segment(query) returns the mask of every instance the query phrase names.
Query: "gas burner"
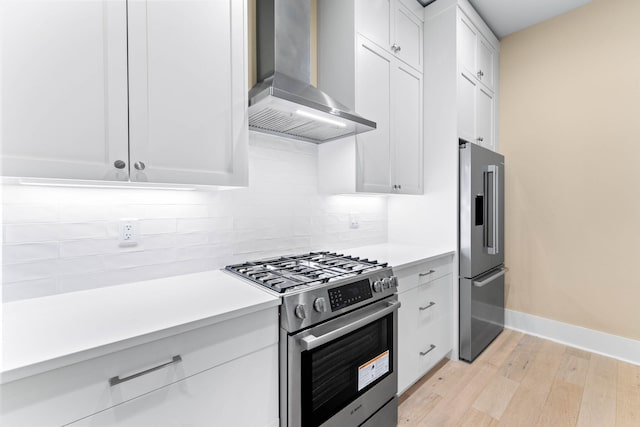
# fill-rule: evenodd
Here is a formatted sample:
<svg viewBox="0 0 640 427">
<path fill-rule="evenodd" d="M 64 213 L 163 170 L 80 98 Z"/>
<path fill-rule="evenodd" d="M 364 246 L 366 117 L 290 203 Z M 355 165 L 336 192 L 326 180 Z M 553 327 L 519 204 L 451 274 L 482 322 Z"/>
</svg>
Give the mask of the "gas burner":
<svg viewBox="0 0 640 427">
<path fill-rule="evenodd" d="M 286 256 L 227 266 L 226 270 L 280 293 L 296 290 L 344 279 L 386 268 L 388 264 L 331 252 L 313 252 L 302 255 Z"/>
</svg>

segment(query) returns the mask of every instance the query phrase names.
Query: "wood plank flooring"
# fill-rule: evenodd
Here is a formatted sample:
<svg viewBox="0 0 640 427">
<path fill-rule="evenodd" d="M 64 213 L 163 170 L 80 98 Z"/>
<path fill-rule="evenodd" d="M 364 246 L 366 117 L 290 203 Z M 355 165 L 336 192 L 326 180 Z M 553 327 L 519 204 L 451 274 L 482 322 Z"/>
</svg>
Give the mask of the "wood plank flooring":
<svg viewBox="0 0 640 427">
<path fill-rule="evenodd" d="M 584 427 L 640 427 L 640 367 L 510 330 L 506 329 L 471 365 L 460 361 L 444 361 L 400 397 L 398 426 L 409 427 L 481 426 Z"/>
</svg>

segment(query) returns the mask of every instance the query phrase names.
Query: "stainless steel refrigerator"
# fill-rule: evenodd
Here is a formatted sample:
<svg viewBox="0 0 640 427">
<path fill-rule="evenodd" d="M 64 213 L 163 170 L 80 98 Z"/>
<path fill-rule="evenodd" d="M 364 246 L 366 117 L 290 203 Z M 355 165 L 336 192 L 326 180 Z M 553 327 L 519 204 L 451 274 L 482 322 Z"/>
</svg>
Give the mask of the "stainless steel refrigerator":
<svg viewBox="0 0 640 427">
<path fill-rule="evenodd" d="M 504 273 L 504 156 L 475 144 L 460 140 L 459 159 L 460 173 L 459 262 L 460 358 L 471 363 L 504 329 Z"/>
</svg>

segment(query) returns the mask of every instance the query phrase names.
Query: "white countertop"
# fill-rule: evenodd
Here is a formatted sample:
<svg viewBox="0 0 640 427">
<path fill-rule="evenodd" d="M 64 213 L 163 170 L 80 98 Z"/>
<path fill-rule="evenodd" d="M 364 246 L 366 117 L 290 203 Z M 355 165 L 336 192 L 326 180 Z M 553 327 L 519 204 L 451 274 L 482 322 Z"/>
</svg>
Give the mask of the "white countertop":
<svg viewBox="0 0 640 427">
<path fill-rule="evenodd" d="M 271 307 L 275 307 L 282 303 L 280 299 L 222 271 L 217 270 L 45 297 L 3 304 L 2 340 L 3 353 L 0 383 L 10 381 L 162 338 L 189 330 L 227 320 Z"/>
<path fill-rule="evenodd" d="M 0 372 L 0 383 L 11 381 L 194 329 L 280 305 L 281 301 L 279 297 L 220 270 L 190 274 L 8 303 L 3 305 L 2 334 L 2 366 Z M 346 249 L 337 252 L 387 263 L 394 268 L 408 267 L 419 262 L 432 260 L 455 253 L 451 248 L 390 244 L 380 244 Z"/>
<path fill-rule="evenodd" d="M 391 267 L 398 268 L 405 268 L 424 261 L 428 261 L 454 254 L 455 250 L 448 247 L 436 247 L 412 245 L 394 244 L 386 243 L 388 244 L 381 244 L 344 249 L 337 252 L 348 255 L 366 258 L 380 262 L 387 262 Z"/>
</svg>

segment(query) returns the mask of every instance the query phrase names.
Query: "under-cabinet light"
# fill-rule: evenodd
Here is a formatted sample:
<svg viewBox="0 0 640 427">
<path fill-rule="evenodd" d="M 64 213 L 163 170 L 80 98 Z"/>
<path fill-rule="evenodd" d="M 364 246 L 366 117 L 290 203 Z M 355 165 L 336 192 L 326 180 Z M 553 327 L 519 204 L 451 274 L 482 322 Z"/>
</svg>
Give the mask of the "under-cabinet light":
<svg viewBox="0 0 640 427">
<path fill-rule="evenodd" d="M 343 128 L 346 127 L 346 124 L 340 121 L 331 119 L 302 110 L 296 110 L 295 113 L 301 116 L 324 122 L 338 126 Z"/>
<path fill-rule="evenodd" d="M 122 189 L 132 189 L 157 190 L 193 191 L 197 189 L 195 187 L 181 186 L 157 186 L 151 185 L 147 186 L 133 185 L 128 185 L 124 184 L 120 185 L 101 184 L 77 183 L 69 183 L 47 182 L 34 181 L 26 179 L 20 179 L 19 184 L 23 185 L 34 186 L 57 187 L 95 188 Z"/>
</svg>

